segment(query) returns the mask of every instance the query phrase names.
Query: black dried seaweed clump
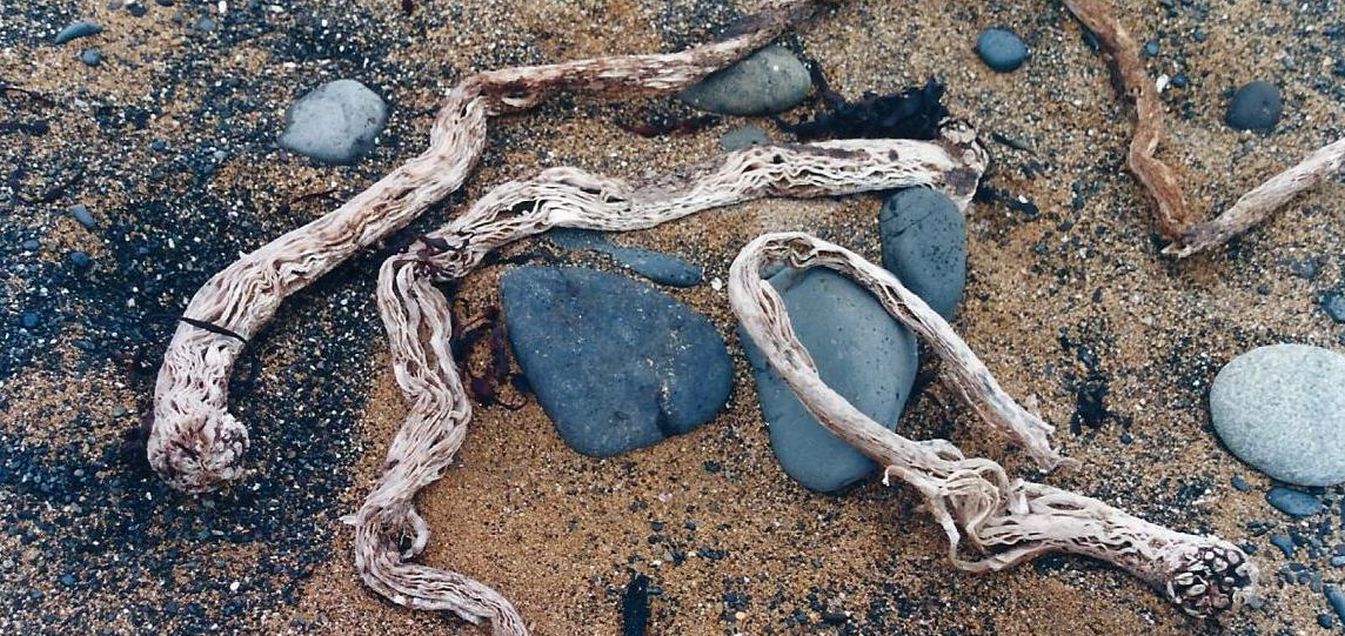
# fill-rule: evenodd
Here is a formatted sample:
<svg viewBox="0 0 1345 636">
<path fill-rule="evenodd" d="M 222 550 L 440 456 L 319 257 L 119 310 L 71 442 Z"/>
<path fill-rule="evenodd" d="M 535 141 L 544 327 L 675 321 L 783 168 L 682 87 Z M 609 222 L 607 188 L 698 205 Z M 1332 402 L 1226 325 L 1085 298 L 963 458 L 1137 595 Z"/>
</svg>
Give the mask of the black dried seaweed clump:
<svg viewBox="0 0 1345 636">
<path fill-rule="evenodd" d="M 646 636 L 647 625 L 650 612 L 649 603 L 649 578 L 643 574 L 635 573 L 627 586 L 623 595 L 621 607 L 622 613 L 622 636 Z"/>
<path fill-rule="evenodd" d="M 828 109 L 816 114 L 812 120 L 791 124 L 776 117 L 775 122 L 780 129 L 797 136 L 800 142 L 826 138 L 897 138 L 930 140 L 938 137 L 938 123 L 948 116 L 948 112 L 941 102 L 945 87 L 932 77 L 923 86 L 906 88 L 899 92 L 881 95 L 866 92 L 858 101 L 850 102 L 830 88 L 814 64 L 813 79 Z"/>
</svg>

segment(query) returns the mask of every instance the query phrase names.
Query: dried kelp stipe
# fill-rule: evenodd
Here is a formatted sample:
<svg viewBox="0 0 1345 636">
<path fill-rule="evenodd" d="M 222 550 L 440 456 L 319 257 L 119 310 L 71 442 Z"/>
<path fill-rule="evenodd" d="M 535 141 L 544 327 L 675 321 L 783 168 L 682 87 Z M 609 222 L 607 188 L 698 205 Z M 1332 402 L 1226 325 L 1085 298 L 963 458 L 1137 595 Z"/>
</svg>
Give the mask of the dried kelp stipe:
<svg viewBox="0 0 1345 636">
<path fill-rule="evenodd" d="M 1345 139 L 1319 149 L 1295 166 L 1277 175 L 1246 194 L 1219 217 L 1196 225 L 1189 225 L 1187 204 L 1174 171 L 1153 155 L 1163 135 L 1162 106 L 1155 83 L 1148 76 L 1139 57 L 1139 46 L 1120 23 L 1105 7 L 1106 0 L 1062 0 L 1066 7 L 1097 39 L 1105 52 L 1111 56 L 1125 93 L 1134 103 L 1136 114 L 1134 134 L 1127 157 L 1131 170 L 1151 194 L 1158 204 L 1156 219 L 1160 233 L 1172 243 L 1164 249 L 1163 253 L 1183 258 L 1226 242 L 1260 223 L 1302 191 L 1315 187 L 1332 174 L 1341 171 L 1345 158 Z"/>
<path fill-rule="evenodd" d="M 428 545 L 429 529 L 414 507 L 416 493 L 440 478 L 463 443 L 473 408 L 450 343 L 453 332 L 450 304 L 438 285 L 467 276 L 500 246 L 559 227 L 612 231 L 642 230 L 696 213 L 764 197 L 821 197 L 915 186 L 937 187 L 965 210 L 988 159 L 969 126 L 949 121 L 939 140 L 839 140 L 796 145 L 751 147 L 646 180 L 622 180 L 568 167 L 547 169 L 531 180 L 504 183 L 491 190 L 464 213 L 383 264 L 379 278 L 377 302 L 388 337 L 395 378 L 410 408 L 405 421 L 389 447 L 384 472 L 358 512 L 345 520 L 355 526 L 356 568 L 369 586 L 400 604 L 422 609 L 451 610 L 472 621 L 489 619 L 498 634 L 524 634 L 522 619 L 504 597 L 482 584 L 458 574 L 408 562 Z M 990 394 L 987 417 L 1047 470 L 1065 461 L 1048 445 L 1049 426 L 1002 395 L 993 379 L 973 369 L 974 385 Z"/>
<path fill-rule="evenodd" d="M 973 572 L 997 571 L 1051 551 L 1078 554 L 1113 563 L 1156 587 L 1185 612 L 1198 617 L 1211 616 L 1234 607 L 1254 593 L 1259 571 L 1240 548 L 1220 539 L 1181 533 L 1135 518 L 1100 501 L 1041 484 L 1010 478 L 998 463 L 985 458 L 967 458 L 956 446 L 945 440 L 912 441 L 873 421 L 823 382 L 810 355 L 794 333 L 782 298 L 761 276 L 767 266 L 782 262 L 796 268 L 825 267 L 852 279 L 871 292 L 891 315 L 925 340 L 942 360 L 950 382 L 967 404 L 983 416 L 995 412 L 986 403 L 994 398 L 985 391 L 993 379 L 948 324 L 888 271 L 839 246 L 798 232 L 762 235 L 745 247 L 732 264 L 728 286 L 732 308 L 748 335 L 805 408 L 832 432 L 885 467 L 885 483 L 893 474 L 917 489 L 949 539 L 949 557 L 958 568 Z M 963 557 L 961 547 L 964 539 L 980 556 Z M 980 374 L 965 374 L 966 369 L 979 369 Z"/>
<path fill-rule="evenodd" d="M 465 277 L 502 245 L 558 227 L 614 231 L 644 229 L 698 212 L 763 197 L 820 197 L 915 186 L 938 188 L 965 210 L 989 159 L 971 127 L 950 121 L 925 140 L 853 139 L 743 149 L 658 177 L 627 181 L 569 168 L 552 168 L 530 180 L 509 182 L 494 188 L 458 217 L 385 262 L 379 272 L 377 304 L 388 335 L 395 379 L 409 406 L 405 421 L 390 443 L 382 474 L 358 511 L 344 520 L 354 526 L 355 567 L 366 584 L 395 603 L 418 609 L 450 611 L 473 623 L 489 621 L 496 636 L 526 635 L 524 619 L 503 595 L 475 579 L 412 561 L 426 548 L 431 530 L 413 503 L 417 494 L 444 474 L 464 440 L 473 408 L 453 353 L 451 304 L 437 285 Z M 488 117 L 530 108 L 558 90 L 619 98 L 676 91 L 764 45 L 814 8 L 815 0 L 770 0 L 729 39 L 674 54 L 622 56 L 499 70 L 472 75 L 450 91 L 432 126 L 429 148 L 334 211 L 246 255 L 208 281 L 191 300 L 167 350 L 155 389 L 154 419 L 146 450 L 152 467 L 171 485 L 194 493 L 212 489 L 241 476 L 248 429 L 227 410 L 229 377 L 241 348 L 273 315 L 281 302 L 369 244 L 382 239 L 461 186 L 483 152 Z M 1049 547 L 1100 555 L 1153 577 L 1191 569 L 1185 537 L 1051 490 L 1012 490 L 1006 477 L 982 464 L 955 464 L 944 473 L 930 473 L 921 492 L 948 490 L 944 518 L 958 520 L 977 546 L 1018 546 L 967 568 L 991 569 Z M 1049 445 L 1050 426 L 1011 399 L 956 336 L 931 339 L 944 357 L 951 380 L 983 418 L 1021 445 L 1044 470 L 1065 462 Z M 1015 534 L 1000 511 L 1052 505 L 1072 506 L 1101 523 L 1147 533 L 1148 547 L 1081 544 L 1097 535 L 1092 524 L 1068 524 L 1030 540 Z M 919 107 L 873 106 L 852 112 L 852 135 L 896 129 L 918 119 L 927 128 L 939 90 L 927 85 L 925 96 L 905 98 Z M 1222 603 L 1223 581 L 1183 575 L 1168 592 Z M 1214 541 L 1201 548 L 1208 567 L 1223 572 L 1236 556 Z M 885 456 L 887 465 L 908 466 L 912 458 Z M 977 488 L 975 479 L 991 479 L 995 489 Z M 1061 512 L 1046 520 L 1064 523 L 1071 515 Z M 953 463 L 947 446 L 935 458 Z"/>
<path fill-rule="evenodd" d="M 1223 244 L 1247 231 L 1263 221 L 1303 191 L 1314 188 L 1333 175 L 1345 169 L 1345 138 L 1315 151 L 1298 164 L 1278 174 L 1244 195 L 1220 216 L 1184 229 L 1173 243 L 1164 249 L 1163 253 L 1183 258 Z"/>
<path fill-rule="evenodd" d="M 1064 5 L 1099 41 L 1105 53 L 1111 57 L 1126 98 L 1132 101 L 1135 111 L 1134 133 L 1127 155 L 1127 162 L 1132 172 L 1157 202 L 1156 223 L 1161 234 L 1169 240 L 1176 240 L 1187 223 L 1187 204 L 1173 168 L 1153 156 L 1163 135 L 1163 109 L 1156 86 L 1147 74 L 1140 57 L 1138 43 L 1106 8 L 1106 0 L 1063 0 Z"/>
<path fill-rule="evenodd" d="M 335 210 L 268 243 L 212 277 L 190 300 L 183 317 L 250 338 L 273 316 L 280 303 L 362 249 L 396 231 L 433 204 L 459 188 L 483 153 L 488 116 L 528 109 L 553 92 L 564 90 L 619 99 L 673 92 L 733 62 L 773 39 L 789 24 L 811 13 L 815 0 L 770 0 L 750 23 L 756 27 L 736 37 L 679 53 L 613 57 L 484 72 L 468 77 L 449 92 L 432 125 L 429 148 Z M 243 342 L 184 320 L 176 330 L 165 355 L 155 390 L 154 424 L 149 443 L 149 461 L 166 481 L 179 489 L 196 492 L 212 489 L 241 476 L 248 431 L 227 409 L 227 381 Z"/>
<path fill-rule="evenodd" d="M 881 95 L 867 92 L 859 99 L 852 102 L 832 91 L 815 63 L 811 67 L 814 82 L 827 107 L 812 119 L 793 125 L 777 117 L 773 120 L 781 130 L 796 135 L 800 140 L 864 138 L 936 139 L 940 123 L 949 116 L 941 101 L 945 87 L 933 78 L 929 78 L 923 86 L 907 88 L 899 92 Z"/>
</svg>

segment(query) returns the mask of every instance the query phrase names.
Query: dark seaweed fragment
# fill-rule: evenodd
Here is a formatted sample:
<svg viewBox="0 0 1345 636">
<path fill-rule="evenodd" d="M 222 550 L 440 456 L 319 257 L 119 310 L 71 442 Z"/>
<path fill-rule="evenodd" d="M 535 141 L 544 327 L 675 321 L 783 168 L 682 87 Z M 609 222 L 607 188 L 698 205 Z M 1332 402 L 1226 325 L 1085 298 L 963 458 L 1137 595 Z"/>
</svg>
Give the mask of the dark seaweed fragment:
<svg viewBox="0 0 1345 636">
<path fill-rule="evenodd" d="M 626 588 L 622 598 L 622 636 L 645 636 L 649 615 L 649 578 L 643 574 L 635 573 Z"/>
<path fill-rule="evenodd" d="M 832 90 L 815 64 L 811 64 L 813 82 L 826 106 L 825 110 L 814 115 L 813 120 L 792 124 L 777 117 L 773 119 L 779 128 L 798 137 L 802 141 L 830 138 L 882 138 L 933 139 L 938 136 L 939 123 L 949 115 L 941 100 L 945 87 L 931 76 L 923 85 L 887 94 L 864 93 L 860 99 L 852 102 Z"/>
</svg>

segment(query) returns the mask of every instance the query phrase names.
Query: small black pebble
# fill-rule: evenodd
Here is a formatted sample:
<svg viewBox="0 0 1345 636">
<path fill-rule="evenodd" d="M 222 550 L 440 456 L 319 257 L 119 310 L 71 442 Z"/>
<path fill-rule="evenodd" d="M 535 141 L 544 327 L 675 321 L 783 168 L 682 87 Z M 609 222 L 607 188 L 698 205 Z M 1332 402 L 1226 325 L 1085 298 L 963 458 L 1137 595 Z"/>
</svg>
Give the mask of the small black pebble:
<svg viewBox="0 0 1345 636">
<path fill-rule="evenodd" d="M 1250 490 L 1250 484 L 1240 475 L 1236 474 L 1231 477 L 1230 484 L 1237 490 L 1241 492 L 1246 492 Z"/>
<path fill-rule="evenodd" d="M 76 580 L 73 574 L 69 573 L 65 573 L 60 576 L 59 580 L 61 584 L 67 587 L 74 587 L 76 584 Z"/>
<path fill-rule="evenodd" d="M 1149 57 L 1155 57 L 1159 52 L 1159 43 L 1155 40 L 1150 40 L 1145 43 L 1143 50 L 1144 54 Z"/>
<path fill-rule="evenodd" d="M 21 243 L 21 247 L 25 250 L 30 251 L 37 251 L 40 247 L 40 242 L 36 239 L 26 239 Z"/>
<path fill-rule="evenodd" d="M 1271 534 L 1268 541 L 1273 545 L 1281 549 L 1287 559 L 1292 557 L 1295 547 L 1292 540 L 1288 535 L 1280 534 Z"/>
<path fill-rule="evenodd" d="M 168 146 L 166 141 L 160 139 L 156 139 L 150 142 L 150 148 L 156 151 L 161 151 L 166 150 Z"/>
<path fill-rule="evenodd" d="M 1265 497 L 1266 501 L 1275 508 L 1286 514 L 1296 518 L 1300 518 L 1317 514 L 1322 510 L 1322 504 L 1319 498 L 1309 493 L 1280 486 L 1270 488 Z"/>
<path fill-rule="evenodd" d="M 1340 290 L 1333 290 L 1323 295 L 1321 302 L 1322 307 L 1333 321 L 1339 323 L 1345 323 L 1345 293 Z"/>
<path fill-rule="evenodd" d="M 89 66 L 97 66 L 101 63 L 103 56 L 99 50 L 95 48 L 89 48 L 83 50 L 80 55 L 80 58 L 83 63 Z"/>
<path fill-rule="evenodd" d="M 1239 88 L 1230 100 L 1225 119 L 1228 126 L 1240 130 L 1248 130 L 1269 131 L 1273 129 L 1282 115 L 1283 107 L 1279 90 L 1275 85 L 1264 81 L 1253 81 Z"/>
<path fill-rule="evenodd" d="M 32 329 L 38 326 L 41 321 L 40 317 L 37 313 L 30 311 L 26 311 L 21 314 L 20 321 L 21 326 L 27 329 Z"/>
<path fill-rule="evenodd" d="M 1345 621 L 1345 593 L 1333 585 L 1329 585 L 1324 588 L 1324 593 L 1337 616 L 1340 620 Z"/>
<path fill-rule="evenodd" d="M 835 626 L 843 625 L 847 622 L 848 616 L 843 611 L 835 610 L 830 610 L 822 614 L 821 618 L 824 623 Z"/>
<path fill-rule="evenodd" d="M 721 468 L 720 463 L 710 460 L 706 460 L 703 465 L 705 471 L 711 473 L 716 473 L 720 472 Z"/>
<path fill-rule="evenodd" d="M 156 4 L 160 6 L 167 7 L 173 6 L 174 3 L 173 0 L 155 0 Z"/>
<path fill-rule="evenodd" d="M 89 255 L 82 251 L 76 251 L 69 253 L 68 258 L 69 262 L 76 267 L 82 269 L 87 268 L 92 265 L 92 260 Z"/>
<path fill-rule="evenodd" d="M 1171 77 L 1171 85 L 1176 88 L 1186 88 L 1189 84 L 1189 78 L 1183 73 L 1177 73 Z"/>
<path fill-rule="evenodd" d="M 1320 626 L 1324 628 L 1329 629 L 1333 626 L 1333 621 L 1332 617 L 1328 614 L 1324 613 L 1317 614 L 1317 622 Z"/>
<path fill-rule="evenodd" d="M 140 17 L 145 16 L 148 10 L 146 6 L 139 2 L 133 2 L 126 5 L 126 10 L 135 17 Z"/>
<path fill-rule="evenodd" d="M 1272 291 L 1270 286 L 1267 284 L 1259 284 L 1256 290 L 1259 295 L 1269 295 Z"/>
<path fill-rule="evenodd" d="M 94 229 L 96 226 L 96 222 L 91 212 L 88 207 L 82 204 L 77 204 L 70 207 L 68 210 L 72 217 L 76 219 L 81 225 L 88 229 Z"/>
<path fill-rule="evenodd" d="M 1125 444 L 1129 444 L 1133 442 L 1133 435 L 1128 431 L 1126 431 L 1121 434 L 1120 439 L 1121 443 Z"/>
</svg>

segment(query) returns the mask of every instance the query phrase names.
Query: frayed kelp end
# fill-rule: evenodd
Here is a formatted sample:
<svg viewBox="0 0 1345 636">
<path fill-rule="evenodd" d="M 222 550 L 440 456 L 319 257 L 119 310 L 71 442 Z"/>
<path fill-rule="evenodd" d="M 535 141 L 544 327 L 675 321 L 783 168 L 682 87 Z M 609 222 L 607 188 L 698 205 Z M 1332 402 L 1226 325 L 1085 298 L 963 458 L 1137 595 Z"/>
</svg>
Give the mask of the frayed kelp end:
<svg viewBox="0 0 1345 636">
<path fill-rule="evenodd" d="M 882 95 L 866 93 L 858 101 L 850 102 L 830 90 L 825 81 L 815 81 L 829 110 L 816 114 L 812 120 L 793 124 L 778 118 L 774 120 L 779 129 L 794 135 L 801 141 L 807 141 L 828 138 L 900 138 L 930 140 L 938 137 L 939 122 L 949 115 L 941 101 L 945 86 L 933 78 L 929 78 L 923 86 L 906 88 L 899 92 Z"/>
</svg>

